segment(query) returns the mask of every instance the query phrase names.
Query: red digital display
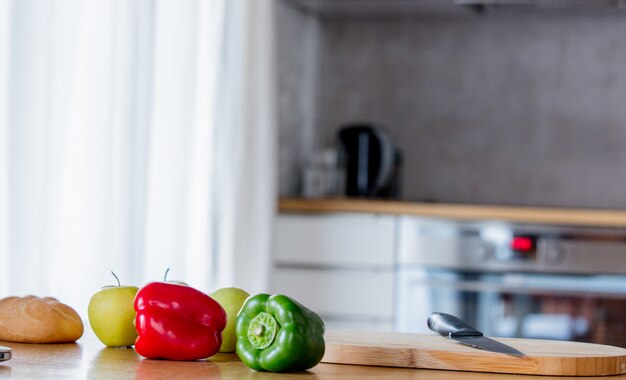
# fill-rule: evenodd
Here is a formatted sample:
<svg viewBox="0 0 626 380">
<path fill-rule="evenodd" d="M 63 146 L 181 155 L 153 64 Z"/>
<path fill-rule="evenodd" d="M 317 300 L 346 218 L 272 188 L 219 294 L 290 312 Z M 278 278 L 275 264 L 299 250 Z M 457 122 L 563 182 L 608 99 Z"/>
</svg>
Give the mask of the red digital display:
<svg viewBox="0 0 626 380">
<path fill-rule="evenodd" d="M 530 237 L 524 236 L 515 236 L 511 241 L 510 245 L 512 250 L 518 251 L 525 252 L 533 251 L 535 248 L 534 239 Z"/>
</svg>

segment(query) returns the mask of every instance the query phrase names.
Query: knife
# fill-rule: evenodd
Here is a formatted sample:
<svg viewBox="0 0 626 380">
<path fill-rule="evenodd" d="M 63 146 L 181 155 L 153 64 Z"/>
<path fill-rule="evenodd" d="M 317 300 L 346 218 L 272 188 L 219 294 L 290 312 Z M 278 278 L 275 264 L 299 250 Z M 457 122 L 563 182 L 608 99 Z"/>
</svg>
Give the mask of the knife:
<svg viewBox="0 0 626 380">
<path fill-rule="evenodd" d="M 526 356 L 523 353 L 509 346 L 484 336 L 483 333 L 456 317 L 448 314 L 435 312 L 428 317 L 427 324 L 430 329 L 447 338 L 469 346 L 493 352 L 516 356 Z"/>
</svg>

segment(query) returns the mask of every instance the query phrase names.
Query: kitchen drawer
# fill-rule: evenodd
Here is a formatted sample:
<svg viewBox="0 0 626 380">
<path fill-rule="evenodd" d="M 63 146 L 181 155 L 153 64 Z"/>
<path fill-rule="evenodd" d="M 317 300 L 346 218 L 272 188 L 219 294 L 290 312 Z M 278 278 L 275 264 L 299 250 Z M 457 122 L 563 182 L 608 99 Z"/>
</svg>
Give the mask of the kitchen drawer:
<svg viewBox="0 0 626 380">
<path fill-rule="evenodd" d="M 392 267 L 394 258 L 395 226 L 395 217 L 386 215 L 364 214 L 304 215 L 283 215 L 277 216 L 275 228 L 273 258 L 276 263 L 297 263 L 328 266 L 357 264 L 363 266 L 383 266 Z"/>
<path fill-rule="evenodd" d="M 273 293 L 281 293 L 294 298 L 324 317 L 371 322 L 386 322 L 392 320 L 394 278 L 392 270 L 370 271 L 335 270 L 302 269 L 286 268 L 275 268 L 271 280 L 271 288 Z"/>
</svg>

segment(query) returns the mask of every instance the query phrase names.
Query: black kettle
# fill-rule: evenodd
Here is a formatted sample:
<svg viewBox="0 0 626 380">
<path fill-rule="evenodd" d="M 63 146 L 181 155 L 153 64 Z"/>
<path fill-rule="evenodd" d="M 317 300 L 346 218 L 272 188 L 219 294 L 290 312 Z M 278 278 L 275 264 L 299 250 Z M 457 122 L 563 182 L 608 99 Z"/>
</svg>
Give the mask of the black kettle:
<svg viewBox="0 0 626 380">
<path fill-rule="evenodd" d="M 346 174 L 346 183 L 345 187 L 346 195 L 354 197 L 387 198 L 397 198 L 399 194 L 399 176 L 400 154 L 389 138 L 377 127 L 367 124 L 352 124 L 340 128 L 338 135 L 344 158 Z"/>
</svg>

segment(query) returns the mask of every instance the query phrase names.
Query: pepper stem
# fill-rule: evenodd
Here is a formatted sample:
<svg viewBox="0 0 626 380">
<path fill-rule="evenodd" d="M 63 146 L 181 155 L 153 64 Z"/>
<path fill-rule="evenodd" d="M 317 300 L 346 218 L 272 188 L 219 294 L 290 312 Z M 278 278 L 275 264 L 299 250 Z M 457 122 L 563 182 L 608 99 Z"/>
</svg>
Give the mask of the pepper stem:
<svg viewBox="0 0 626 380">
<path fill-rule="evenodd" d="M 262 325 L 260 325 L 254 330 L 253 335 L 261 337 L 265 329 Z"/>
<path fill-rule="evenodd" d="M 279 325 L 274 317 L 268 313 L 264 312 L 260 312 L 250 321 L 247 336 L 252 346 L 257 349 L 264 349 L 270 346 L 273 342 L 279 329 Z"/>
</svg>

